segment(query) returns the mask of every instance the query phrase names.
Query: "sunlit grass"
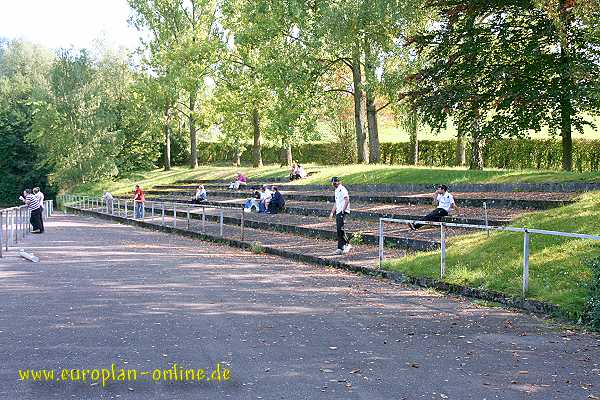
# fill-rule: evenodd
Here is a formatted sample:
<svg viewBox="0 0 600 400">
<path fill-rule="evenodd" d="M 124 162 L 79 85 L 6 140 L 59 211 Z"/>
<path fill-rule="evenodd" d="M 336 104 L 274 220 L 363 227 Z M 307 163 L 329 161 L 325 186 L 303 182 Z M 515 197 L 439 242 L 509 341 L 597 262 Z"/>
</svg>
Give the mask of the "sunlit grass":
<svg viewBox="0 0 600 400">
<path fill-rule="evenodd" d="M 600 255 L 600 242 L 540 235 L 531 235 L 530 276 L 529 297 L 559 305 L 563 310 L 574 318 L 580 315 L 585 301 L 587 284 L 591 276 L 591 272 L 586 266 L 586 261 Z M 494 290 L 517 296 L 521 295 L 523 233 L 495 232 L 489 236 L 484 232 L 465 236 L 456 237 L 450 240 L 447 255 L 447 273 L 444 280 L 453 283 Z M 531 213 L 515 221 L 513 226 L 593 234 L 600 235 L 600 191 L 583 195 L 575 204 L 547 211 Z M 386 268 L 404 272 L 413 276 L 439 277 L 439 252 L 427 252 L 396 260 L 391 260 L 385 264 Z"/>
<path fill-rule="evenodd" d="M 295 181 L 294 184 L 318 184 L 327 185 L 332 176 L 342 177 L 346 184 L 433 184 L 444 183 L 451 185 L 462 183 L 510 183 L 571 182 L 600 182 L 600 172 L 575 173 L 571 172 L 528 170 L 517 171 L 493 169 L 474 171 L 464 168 L 441 168 L 381 165 L 357 165 L 325 166 L 306 164 L 306 170 L 313 173 L 309 178 L 299 181 Z M 270 165 L 257 169 L 247 166 L 242 167 L 211 165 L 192 169 L 185 167 L 175 167 L 170 171 L 156 170 L 137 173 L 112 181 L 80 185 L 70 189 L 71 192 L 94 194 L 98 194 L 105 190 L 118 194 L 131 192 L 135 184 L 139 184 L 144 188 L 165 184 L 172 184 L 185 179 L 232 179 L 237 170 L 243 171 L 251 180 L 258 181 L 265 178 L 286 178 L 289 173 L 288 168 L 277 165 Z"/>
</svg>

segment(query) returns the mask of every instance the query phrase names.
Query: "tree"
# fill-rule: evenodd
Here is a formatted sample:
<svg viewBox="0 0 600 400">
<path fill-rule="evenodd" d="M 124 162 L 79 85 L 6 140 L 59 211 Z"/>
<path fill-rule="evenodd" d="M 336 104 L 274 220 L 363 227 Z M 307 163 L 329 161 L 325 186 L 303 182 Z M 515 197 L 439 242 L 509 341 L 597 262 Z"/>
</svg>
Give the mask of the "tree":
<svg viewBox="0 0 600 400">
<path fill-rule="evenodd" d="M 221 48 L 220 29 L 217 23 L 218 5 L 216 0 L 188 0 L 175 2 L 168 0 L 128 0 L 134 12 L 131 23 L 140 30 L 148 30 L 151 34 L 151 39 L 143 44 L 148 53 L 148 64 L 163 75 L 170 75 L 177 80 L 177 87 L 182 90 L 183 99 L 177 99 L 177 110 L 186 117 L 189 130 L 190 150 L 190 167 L 194 168 L 198 166 L 197 147 L 197 125 L 199 117 L 198 102 L 205 85 L 205 79 L 209 77 L 219 58 Z M 165 119 L 169 115 L 171 108 L 165 111 Z"/>
<path fill-rule="evenodd" d="M 48 182 L 49 167 L 44 164 L 38 147 L 27 138 L 31 131 L 33 122 L 33 99 L 37 94 L 46 90 L 47 82 L 47 73 L 50 67 L 53 56 L 49 50 L 20 40 L 8 41 L 0 41 L 0 147 L 2 154 L 0 161 L 0 205 L 12 205 L 16 203 L 18 195 L 25 188 L 39 186 L 47 196 L 52 196 L 55 190 Z"/>
<path fill-rule="evenodd" d="M 412 93 L 415 106 L 419 109 L 428 123 L 437 128 L 445 126 L 448 115 L 452 115 L 460 132 L 468 132 L 472 142 L 471 168 L 483 168 L 482 147 L 486 139 L 527 135 L 530 130 L 539 130 L 545 125 L 553 132 L 560 132 L 563 144 L 563 170 L 572 169 L 571 129 L 582 131 L 584 126 L 591 124 L 585 116 L 597 114 L 600 106 L 597 77 L 600 72 L 600 66 L 597 61 L 600 42 L 592 33 L 599 14 L 597 9 L 590 9 L 586 20 L 578 16 L 579 2 L 568 1 L 539 3 L 525 0 L 499 0 L 483 2 L 450 0 L 439 0 L 430 4 L 438 12 L 436 24 L 415 38 L 418 49 L 430 62 L 415 76 L 419 88 Z"/>
</svg>

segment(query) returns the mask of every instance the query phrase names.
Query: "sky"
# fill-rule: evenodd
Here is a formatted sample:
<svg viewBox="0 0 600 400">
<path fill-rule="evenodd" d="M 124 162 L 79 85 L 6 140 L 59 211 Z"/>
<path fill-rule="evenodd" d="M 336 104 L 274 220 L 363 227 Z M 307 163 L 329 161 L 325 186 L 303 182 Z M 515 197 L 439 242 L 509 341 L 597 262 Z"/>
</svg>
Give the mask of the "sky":
<svg viewBox="0 0 600 400">
<path fill-rule="evenodd" d="M 0 37 L 14 39 L 19 38 L 38 43 L 53 49 L 75 47 L 75 48 L 92 47 L 95 40 L 100 39 L 110 47 L 124 47 L 132 49 L 138 45 L 138 33 L 135 28 L 129 26 L 127 21 L 130 15 L 130 10 L 126 0 L 0 0 Z"/>
</svg>

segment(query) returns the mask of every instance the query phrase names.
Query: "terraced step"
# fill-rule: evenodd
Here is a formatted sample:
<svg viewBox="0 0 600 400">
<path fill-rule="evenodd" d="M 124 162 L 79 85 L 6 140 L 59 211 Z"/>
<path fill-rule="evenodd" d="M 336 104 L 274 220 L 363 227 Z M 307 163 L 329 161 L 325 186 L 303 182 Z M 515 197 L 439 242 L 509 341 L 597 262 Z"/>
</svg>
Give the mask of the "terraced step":
<svg viewBox="0 0 600 400">
<path fill-rule="evenodd" d="M 449 184 L 450 192 L 504 192 L 508 193 L 529 192 L 558 193 L 573 193 L 600 190 L 600 183 L 574 182 L 567 182 L 563 183 L 507 183 L 469 184 Z M 435 185 L 423 184 L 349 184 L 345 186 L 350 190 L 358 192 L 432 192 Z M 289 181 L 283 177 L 273 179 L 262 179 L 248 182 L 248 187 L 259 188 L 266 184 L 277 184 L 289 190 L 331 190 L 330 186 L 313 184 L 307 185 L 298 184 L 297 181 Z M 195 188 L 199 184 L 214 188 L 226 188 L 232 180 L 182 180 L 170 185 L 159 185 L 155 188 L 171 189 L 179 187 Z"/>
<path fill-rule="evenodd" d="M 432 207 L 423 205 L 407 205 L 364 203 L 353 203 L 351 205 L 353 219 L 379 220 L 379 218 L 412 219 L 418 219 L 431 211 Z M 300 215 L 327 217 L 331 211 L 332 203 L 323 202 L 290 201 L 286 203 L 285 213 Z M 442 219 L 447 222 L 485 225 L 485 217 L 483 208 L 463 207 L 457 215 L 453 214 Z M 488 210 L 488 225 L 494 226 L 505 225 L 526 211 L 519 209 L 504 209 L 496 208 Z M 237 208 L 243 206 L 245 199 L 237 199 L 213 197 L 203 204 L 214 206 Z M 189 198 L 181 196 L 160 197 L 148 196 L 148 200 L 159 201 L 172 201 L 189 202 Z"/>
<path fill-rule="evenodd" d="M 334 220 L 322 217 L 287 214 L 268 214 L 244 213 L 241 208 L 223 209 L 205 208 L 204 220 L 214 222 L 220 220 L 220 212 L 223 211 L 223 223 L 229 225 L 241 226 L 243 213 L 244 226 L 265 231 L 285 232 L 307 237 L 311 237 L 332 240 L 336 239 L 336 228 Z M 418 231 L 412 232 L 407 225 L 399 224 L 389 224 L 385 231 L 384 244 L 389 247 L 394 247 L 415 250 L 427 250 L 439 248 L 439 229 L 425 227 Z M 346 230 L 351 238 L 355 236 L 360 237 L 360 242 L 372 245 L 377 245 L 379 240 L 378 234 L 379 222 L 356 219 L 351 215 L 346 221 Z M 186 215 L 189 206 L 191 220 L 203 220 L 203 208 L 199 206 L 194 207 L 190 205 L 177 204 L 178 215 Z M 447 235 L 452 236 L 466 232 L 459 229 L 447 229 Z M 165 215 L 173 215 L 173 207 L 167 203 Z M 151 215 L 151 203 L 146 202 L 146 214 Z M 154 211 L 156 217 L 163 212 L 157 206 Z"/>
<path fill-rule="evenodd" d="M 572 203 L 576 194 L 529 192 L 517 192 L 513 193 L 501 192 L 470 192 L 458 193 L 454 192 L 455 200 L 460 207 L 483 207 L 484 202 L 490 208 L 546 209 L 558 207 Z M 350 192 L 351 202 L 365 202 L 391 204 L 430 205 L 432 201 L 431 193 L 406 193 L 402 194 L 387 192 Z M 296 191 L 280 190 L 287 200 L 315 202 L 334 202 L 333 190 L 326 190 L 300 192 Z M 194 191 L 186 189 L 176 189 L 156 190 L 152 189 L 145 192 L 148 194 L 162 196 L 186 196 L 191 198 Z M 208 193 L 220 197 L 241 199 L 249 197 L 251 190 L 214 190 Z"/>
</svg>

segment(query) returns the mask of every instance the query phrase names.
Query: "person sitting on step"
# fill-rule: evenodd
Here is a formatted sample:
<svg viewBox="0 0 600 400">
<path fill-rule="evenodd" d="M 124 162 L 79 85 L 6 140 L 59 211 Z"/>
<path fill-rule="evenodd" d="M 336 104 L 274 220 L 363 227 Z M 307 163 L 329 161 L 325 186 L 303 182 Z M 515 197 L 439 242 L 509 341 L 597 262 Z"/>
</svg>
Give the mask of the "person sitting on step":
<svg viewBox="0 0 600 400">
<path fill-rule="evenodd" d="M 437 207 L 431 212 L 419 220 L 424 221 L 433 221 L 440 222 L 444 216 L 448 216 L 453 207 L 458 212 L 458 208 L 455 203 L 454 198 L 448 191 L 448 187 L 442 184 L 437 186 L 436 192 L 434 192 L 433 197 L 433 202 Z M 423 226 L 423 224 L 414 223 L 410 223 L 409 226 L 412 230 L 416 230 Z"/>
<path fill-rule="evenodd" d="M 194 197 L 192 199 L 192 203 L 195 204 L 199 204 L 208 200 L 207 197 L 207 192 L 202 184 L 201 186 L 200 184 L 196 190 Z"/>
<path fill-rule="evenodd" d="M 272 195 L 272 191 L 269 189 L 267 185 L 264 185 L 261 192 L 260 192 L 259 213 L 264 213 L 268 210 L 269 204 L 271 200 Z"/>
<path fill-rule="evenodd" d="M 274 186 L 273 187 L 272 189 L 273 191 L 270 202 L 269 201 L 268 209 L 267 213 L 272 214 L 276 214 L 284 210 L 285 204 L 285 200 L 282 194 L 279 192 L 278 187 Z"/>
</svg>

